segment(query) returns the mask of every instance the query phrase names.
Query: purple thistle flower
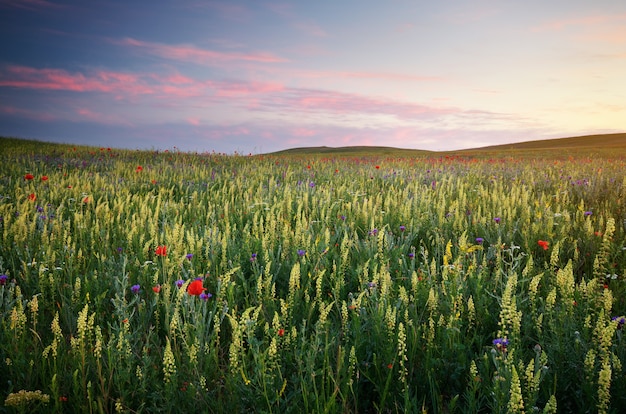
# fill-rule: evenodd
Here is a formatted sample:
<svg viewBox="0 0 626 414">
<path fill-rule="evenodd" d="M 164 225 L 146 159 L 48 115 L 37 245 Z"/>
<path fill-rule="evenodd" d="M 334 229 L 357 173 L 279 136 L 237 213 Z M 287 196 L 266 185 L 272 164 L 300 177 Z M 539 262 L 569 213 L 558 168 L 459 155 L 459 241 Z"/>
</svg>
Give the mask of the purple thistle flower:
<svg viewBox="0 0 626 414">
<path fill-rule="evenodd" d="M 206 301 L 213 296 L 212 295 L 211 293 L 206 293 L 204 292 L 199 295 L 199 298 L 205 301 Z"/>
<path fill-rule="evenodd" d="M 485 240 L 481 237 L 477 237 L 475 240 L 477 244 L 482 244 L 484 241 Z"/>
<path fill-rule="evenodd" d="M 175 282 L 175 283 L 178 288 L 180 288 L 184 285 L 185 281 L 181 279 L 180 279 Z"/>
<path fill-rule="evenodd" d="M 493 219 L 496 224 L 499 224 L 501 220 L 500 217 L 496 217 Z"/>
<path fill-rule="evenodd" d="M 593 214 L 592 211 L 585 211 L 584 214 L 584 216 L 589 216 Z"/>
<path fill-rule="evenodd" d="M 186 256 L 187 259 L 190 260 L 193 258 L 193 254 L 192 253 L 188 253 Z"/>
<path fill-rule="evenodd" d="M 250 256 L 250 261 L 253 262 L 255 261 L 257 257 L 257 253 L 252 253 L 251 258 Z"/>
<path fill-rule="evenodd" d="M 404 232 L 406 229 L 407 228 L 403 225 L 400 225 L 399 228 L 401 232 Z"/>
<path fill-rule="evenodd" d="M 508 347 L 509 342 L 507 338 L 497 338 L 492 341 L 492 342 L 495 347 L 499 349 L 502 349 L 506 350 L 507 345 Z"/>
<path fill-rule="evenodd" d="M 131 288 L 130 288 L 132 293 L 137 294 L 139 293 L 140 289 L 140 285 L 138 284 L 131 286 Z"/>
<path fill-rule="evenodd" d="M 3 274 L 1 274 L 0 277 L 0 285 L 5 285 L 7 281 L 8 277 L 7 275 Z"/>
<path fill-rule="evenodd" d="M 305 255 L 306 253 L 306 251 L 302 249 L 298 249 L 297 254 L 301 257 Z"/>
</svg>

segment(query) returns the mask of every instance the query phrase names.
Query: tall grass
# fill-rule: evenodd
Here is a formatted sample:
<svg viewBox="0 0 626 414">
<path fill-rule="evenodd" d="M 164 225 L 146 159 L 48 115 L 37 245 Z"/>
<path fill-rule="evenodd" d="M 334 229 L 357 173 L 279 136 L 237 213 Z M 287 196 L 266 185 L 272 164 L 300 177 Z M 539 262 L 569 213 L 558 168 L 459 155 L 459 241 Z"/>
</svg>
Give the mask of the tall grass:
<svg viewBox="0 0 626 414">
<path fill-rule="evenodd" d="M 309 412 L 622 412 L 626 409 L 624 324 L 626 263 L 625 158 L 538 158 L 426 156 L 421 157 L 233 156 L 212 153 L 148 152 L 42 144 L 34 148 L 20 141 L 4 141 L 0 164 L 0 365 L 2 412 Z"/>
</svg>

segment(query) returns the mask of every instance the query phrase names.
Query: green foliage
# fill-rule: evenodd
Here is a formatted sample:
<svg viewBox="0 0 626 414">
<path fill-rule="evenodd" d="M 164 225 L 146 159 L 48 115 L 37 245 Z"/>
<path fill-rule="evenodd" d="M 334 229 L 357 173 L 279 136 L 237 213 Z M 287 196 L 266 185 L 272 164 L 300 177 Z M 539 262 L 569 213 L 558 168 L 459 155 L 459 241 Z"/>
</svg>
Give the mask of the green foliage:
<svg viewBox="0 0 626 414">
<path fill-rule="evenodd" d="M 580 155 L 567 159 L 457 156 L 343 153 L 339 156 L 299 154 L 252 156 L 129 151 L 3 140 L 0 158 L 0 273 L 7 277 L 0 279 L 0 386 L 1 412 L 28 411 L 41 403 L 50 412 L 400 412 L 625 411 L 626 399 L 618 387 L 625 382 L 623 330 L 626 307 L 626 225 L 624 159 Z M 199 278 L 203 296 L 188 289 Z"/>
</svg>

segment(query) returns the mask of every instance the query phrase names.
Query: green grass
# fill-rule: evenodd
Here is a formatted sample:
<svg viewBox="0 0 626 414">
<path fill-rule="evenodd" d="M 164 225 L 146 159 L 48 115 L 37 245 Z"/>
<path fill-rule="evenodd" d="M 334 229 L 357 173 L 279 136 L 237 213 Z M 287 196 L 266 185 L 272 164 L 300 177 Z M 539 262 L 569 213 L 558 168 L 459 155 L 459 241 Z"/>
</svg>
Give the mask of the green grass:
<svg viewBox="0 0 626 414">
<path fill-rule="evenodd" d="M 421 412 L 623 412 L 626 408 L 625 347 L 621 320 L 626 314 L 626 183 L 623 173 L 626 161 L 618 152 L 593 154 L 582 144 L 565 155 L 533 150 L 485 149 L 473 153 L 381 152 L 361 148 L 250 156 L 121 150 L 4 139 L 0 140 L 0 274 L 0 344 L 0 412 Z M 199 277 L 206 296 L 190 295 L 186 288 Z"/>
</svg>

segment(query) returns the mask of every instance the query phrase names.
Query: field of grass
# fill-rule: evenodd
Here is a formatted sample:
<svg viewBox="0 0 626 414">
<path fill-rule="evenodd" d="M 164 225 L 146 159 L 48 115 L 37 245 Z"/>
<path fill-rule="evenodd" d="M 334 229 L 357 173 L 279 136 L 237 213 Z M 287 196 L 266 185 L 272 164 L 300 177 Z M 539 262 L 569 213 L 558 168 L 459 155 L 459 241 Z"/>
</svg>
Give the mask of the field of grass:
<svg viewBox="0 0 626 414">
<path fill-rule="evenodd" d="M 492 150 L 441 154 L 428 152 L 316 151 L 249 156 L 122 150 L 0 139 L 0 412 L 60 412 L 133 413 L 176 412 L 350 413 L 399 412 L 459 413 L 584 412 L 617 413 L 626 412 L 626 285 L 626 157 L 619 151 L 591 153 L 588 146 L 570 147 L 566 153 Z"/>
</svg>

